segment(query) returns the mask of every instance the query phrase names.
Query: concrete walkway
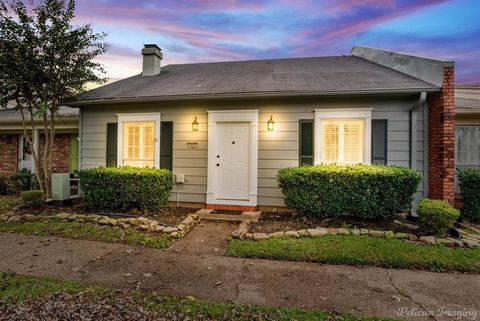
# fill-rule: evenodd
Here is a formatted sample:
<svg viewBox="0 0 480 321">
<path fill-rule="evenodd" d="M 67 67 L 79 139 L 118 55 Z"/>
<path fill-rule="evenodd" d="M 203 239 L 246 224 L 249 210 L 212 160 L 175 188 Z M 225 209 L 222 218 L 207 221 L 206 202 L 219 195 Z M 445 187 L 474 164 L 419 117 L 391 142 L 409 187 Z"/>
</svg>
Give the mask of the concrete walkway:
<svg viewBox="0 0 480 321">
<path fill-rule="evenodd" d="M 122 288 L 136 288 L 156 291 L 160 293 L 182 296 L 191 295 L 198 298 L 219 302 L 232 302 L 273 306 L 292 306 L 310 309 L 369 315 L 397 317 L 397 311 L 401 308 L 420 311 L 430 310 L 437 316 L 437 308 L 454 311 L 475 310 L 480 314 L 480 275 L 444 274 L 428 272 L 374 268 L 365 268 L 303 263 L 231 258 L 216 255 L 163 251 L 90 241 L 61 239 L 49 237 L 26 236 L 15 234 L 0 234 L 0 271 L 11 271 L 24 274 L 70 279 Z M 447 317 L 414 317 L 404 314 L 402 318 L 422 320 L 454 320 Z"/>
</svg>

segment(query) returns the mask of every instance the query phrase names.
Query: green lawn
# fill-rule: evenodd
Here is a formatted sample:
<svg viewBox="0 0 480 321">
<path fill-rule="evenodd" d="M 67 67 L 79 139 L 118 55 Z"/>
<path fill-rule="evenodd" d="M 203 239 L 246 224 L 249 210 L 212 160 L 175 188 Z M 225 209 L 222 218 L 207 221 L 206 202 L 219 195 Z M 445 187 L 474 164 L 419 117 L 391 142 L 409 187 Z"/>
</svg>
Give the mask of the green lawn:
<svg viewBox="0 0 480 321">
<path fill-rule="evenodd" d="M 453 271 L 480 273 L 480 249 L 455 249 L 440 245 L 430 246 L 424 246 L 396 239 L 375 238 L 364 236 L 328 236 L 319 238 L 303 238 L 297 239 L 275 238 L 257 242 L 245 240 L 230 240 L 227 255 L 237 257 L 241 257 L 296 261 L 303 261 L 336 264 L 386 267 L 391 268 L 428 270 L 440 272 Z"/>
<path fill-rule="evenodd" d="M 129 298 L 129 308 L 136 308 L 141 307 L 148 311 L 152 311 L 169 320 L 246 320 L 298 320 L 327 320 L 332 321 L 336 320 L 349 321 L 388 320 L 392 319 L 344 315 L 287 308 L 272 308 L 247 305 L 210 303 L 206 301 L 192 299 L 161 296 L 154 293 L 134 291 L 122 291 L 96 286 L 89 286 L 73 281 L 62 281 L 53 279 L 2 273 L 0 273 L 0 307 L 25 300 L 39 299 L 59 292 L 74 294 L 82 292 L 88 296 L 93 302 L 103 301 L 109 304 L 114 304 L 119 296 L 125 296 Z"/>
<path fill-rule="evenodd" d="M 0 222 L 0 232 L 8 232 L 19 233 L 28 235 L 55 236 L 69 238 L 99 241 L 111 243 L 123 243 L 135 246 L 142 246 L 163 249 L 169 247 L 171 243 L 168 236 L 154 235 L 139 231 L 132 228 L 123 229 L 97 225 L 88 223 L 53 221 L 45 222 Z"/>
</svg>

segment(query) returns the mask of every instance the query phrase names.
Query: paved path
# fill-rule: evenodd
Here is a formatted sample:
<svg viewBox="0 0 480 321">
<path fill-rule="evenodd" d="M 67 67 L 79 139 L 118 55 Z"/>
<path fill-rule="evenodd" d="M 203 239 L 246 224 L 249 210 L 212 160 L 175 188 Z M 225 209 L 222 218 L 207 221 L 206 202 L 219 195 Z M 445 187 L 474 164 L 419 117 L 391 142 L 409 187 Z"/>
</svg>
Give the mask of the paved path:
<svg viewBox="0 0 480 321">
<path fill-rule="evenodd" d="M 442 307 L 449 310 L 476 309 L 480 314 L 480 275 L 444 274 L 428 272 L 374 268 L 364 268 L 306 263 L 230 258 L 216 255 L 163 251 L 97 242 L 0 233 L 0 271 L 11 271 L 23 274 L 50 276 L 65 279 L 70 279 L 122 288 L 140 288 L 172 295 L 184 296 L 191 295 L 195 297 L 220 302 L 231 302 L 277 306 L 294 306 L 310 309 L 395 317 L 399 308 L 435 311 Z M 409 319 L 428 320 L 433 318 L 421 317 L 413 318 Z M 437 320 L 455 320 L 451 318 L 436 317 Z"/>
</svg>

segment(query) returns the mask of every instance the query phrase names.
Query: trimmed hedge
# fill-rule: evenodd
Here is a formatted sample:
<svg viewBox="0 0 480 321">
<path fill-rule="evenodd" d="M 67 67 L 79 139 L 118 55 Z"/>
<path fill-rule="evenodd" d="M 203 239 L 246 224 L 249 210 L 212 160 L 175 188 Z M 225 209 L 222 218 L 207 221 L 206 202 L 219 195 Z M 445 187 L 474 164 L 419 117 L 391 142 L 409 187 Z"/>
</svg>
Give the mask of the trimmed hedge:
<svg viewBox="0 0 480 321">
<path fill-rule="evenodd" d="M 42 190 L 29 190 L 27 191 L 22 191 L 21 193 L 21 197 L 22 203 L 26 206 L 35 207 L 39 207 L 45 204 L 44 194 Z"/>
<path fill-rule="evenodd" d="M 445 236 L 449 230 L 449 229 L 453 227 L 460 214 L 458 210 L 452 207 L 448 202 L 440 200 L 423 199 L 418 202 L 417 207 L 418 222 L 424 232 L 438 236 Z"/>
<path fill-rule="evenodd" d="M 135 208 L 151 210 L 157 210 L 163 207 L 167 202 L 170 191 L 173 185 L 171 171 L 164 169 L 144 168 L 126 167 L 117 168 L 113 167 L 104 167 L 81 170 L 79 176 L 81 188 L 84 194 L 83 198 L 87 207 L 101 209 L 126 209 Z"/>
<path fill-rule="evenodd" d="M 461 213 L 461 218 L 470 221 L 480 222 L 480 169 L 466 169 L 458 174 L 460 182 L 460 187 L 463 198 L 463 207 Z"/>
<path fill-rule="evenodd" d="M 410 209 L 414 194 L 421 180 L 421 175 L 416 171 L 402 167 L 396 166 L 368 165 L 327 165 L 321 165 L 286 168 L 279 171 L 278 178 L 284 197 L 285 204 L 290 207 L 308 216 L 328 218 L 337 218 L 344 215 L 367 219 L 386 220 L 394 218 L 397 213 Z"/>
</svg>

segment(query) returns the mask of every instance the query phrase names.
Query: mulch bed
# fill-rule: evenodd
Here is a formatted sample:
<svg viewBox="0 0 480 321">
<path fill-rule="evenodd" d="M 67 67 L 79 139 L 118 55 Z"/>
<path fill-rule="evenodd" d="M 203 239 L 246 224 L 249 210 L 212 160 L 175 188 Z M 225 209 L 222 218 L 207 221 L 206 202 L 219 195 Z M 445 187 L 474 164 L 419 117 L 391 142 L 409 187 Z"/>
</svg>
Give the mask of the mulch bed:
<svg viewBox="0 0 480 321">
<path fill-rule="evenodd" d="M 250 227 L 249 232 L 257 232 L 270 233 L 280 231 L 286 231 L 307 229 L 319 227 L 334 227 L 339 228 L 343 227 L 354 228 L 361 228 L 381 230 L 391 230 L 395 232 L 414 233 L 412 234 L 422 235 L 420 230 L 413 230 L 403 225 L 394 222 L 378 221 L 372 221 L 355 218 L 330 219 L 312 218 L 308 218 L 299 214 L 291 212 L 262 212 L 259 221 L 251 224 Z M 399 215 L 397 219 L 399 221 L 406 221 L 405 215 Z"/>
<path fill-rule="evenodd" d="M 105 300 L 99 301 L 93 300 L 83 293 L 76 295 L 61 293 L 44 298 L 35 300 L 28 300 L 14 304 L 9 304 L 0 309 L 0 320 L 8 320 L 12 321 L 19 320 L 109 320 L 168 320 L 153 312 L 147 311 L 140 306 L 135 306 L 130 298 L 125 296 L 118 295 L 113 304 Z"/>
<path fill-rule="evenodd" d="M 86 208 L 80 199 L 72 199 L 69 205 L 59 205 L 49 204 L 38 208 L 23 206 L 16 207 L 15 213 L 18 215 L 28 214 L 39 215 L 53 215 L 61 213 L 76 214 L 81 214 L 85 215 L 90 214 L 100 214 L 111 215 L 116 218 L 124 216 L 127 217 L 144 217 L 154 219 L 167 226 L 173 226 L 177 225 L 189 214 L 195 213 L 198 209 L 194 208 L 178 207 L 173 207 L 167 206 L 157 211 L 144 211 L 136 209 L 125 211 L 117 211 L 113 212 L 94 210 Z"/>
</svg>

